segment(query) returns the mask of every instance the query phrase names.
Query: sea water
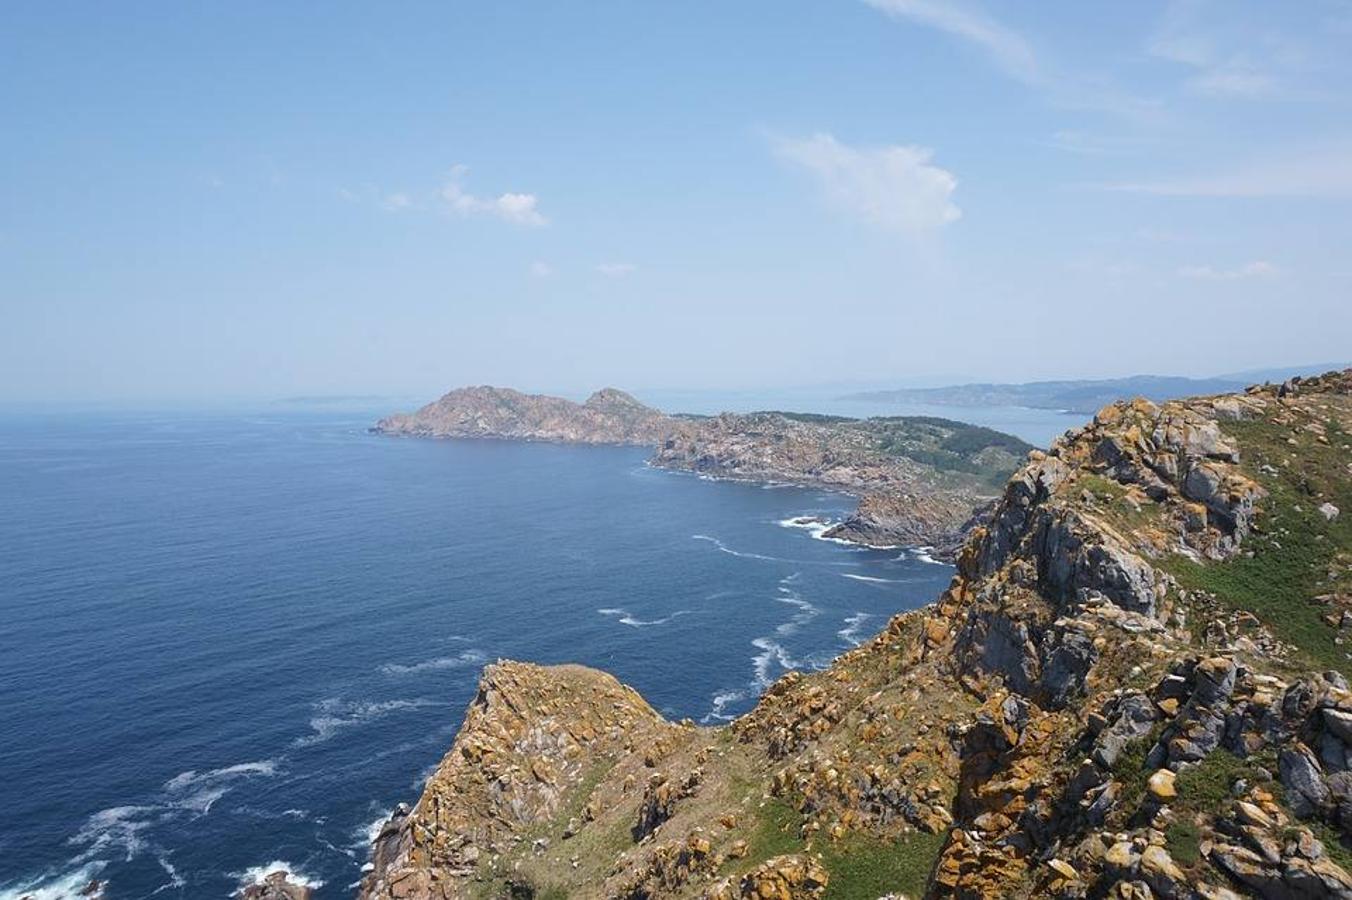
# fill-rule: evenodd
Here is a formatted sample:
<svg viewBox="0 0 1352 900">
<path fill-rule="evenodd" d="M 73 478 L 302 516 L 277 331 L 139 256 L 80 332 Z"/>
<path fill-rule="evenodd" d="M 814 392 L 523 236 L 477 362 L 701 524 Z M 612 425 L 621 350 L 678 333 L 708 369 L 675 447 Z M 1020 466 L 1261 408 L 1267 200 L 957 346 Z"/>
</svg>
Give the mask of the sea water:
<svg viewBox="0 0 1352 900">
<path fill-rule="evenodd" d="M 840 520 L 854 505 L 849 497 L 808 489 L 713 481 L 647 468 L 644 449 L 489 441 L 400 439 L 367 434 L 373 413 L 9 415 L 0 422 L 0 898 L 71 896 L 91 878 L 107 880 L 106 898 L 220 898 L 281 865 L 317 886 L 317 897 L 350 897 L 374 830 L 395 803 L 416 801 L 423 782 L 450 745 L 483 665 L 497 658 L 589 664 L 613 672 L 667 716 L 717 724 L 751 708 L 758 693 L 789 669 L 816 669 L 881 628 L 890 615 L 934 600 L 953 573 L 915 549 L 872 550 L 822 540 L 822 521 Z"/>
</svg>

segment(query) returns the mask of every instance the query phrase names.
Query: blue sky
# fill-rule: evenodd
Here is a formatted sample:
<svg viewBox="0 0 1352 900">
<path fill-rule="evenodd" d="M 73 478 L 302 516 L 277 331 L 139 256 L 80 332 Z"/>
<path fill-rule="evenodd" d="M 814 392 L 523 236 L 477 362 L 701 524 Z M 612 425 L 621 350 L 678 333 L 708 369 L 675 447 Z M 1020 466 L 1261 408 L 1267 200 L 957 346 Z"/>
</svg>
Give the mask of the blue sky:
<svg viewBox="0 0 1352 900">
<path fill-rule="evenodd" d="M 25 3 L 0 10 L 0 401 L 156 401 L 341 393 L 430 395 L 465 382 L 576 392 L 606 383 L 635 388 L 746 388 L 945 377 L 1007 380 L 1156 373 L 1200 374 L 1348 357 L 1352 327 L 1352 3 L 1340 0 L 1275 3 L 942 3 L 937 0 L 519 3 L 485 4 Z"/>
</svg>

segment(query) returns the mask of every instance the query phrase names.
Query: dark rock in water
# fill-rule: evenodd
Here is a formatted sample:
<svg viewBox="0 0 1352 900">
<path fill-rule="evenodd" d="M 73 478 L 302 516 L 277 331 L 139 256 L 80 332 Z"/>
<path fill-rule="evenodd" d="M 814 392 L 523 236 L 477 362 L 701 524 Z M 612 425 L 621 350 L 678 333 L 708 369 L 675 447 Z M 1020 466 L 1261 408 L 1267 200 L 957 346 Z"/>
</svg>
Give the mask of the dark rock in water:
<svg viewBox="0 0 1352 900">
<path fill-rule="evenodd" d="M 267 873 L 262 882 L 245 887 L 238 895 L 244 900 L 311 900 L 312 891 L 310 887 L 292 882 L 289 873 L 283 870 Z"/>
</svg>

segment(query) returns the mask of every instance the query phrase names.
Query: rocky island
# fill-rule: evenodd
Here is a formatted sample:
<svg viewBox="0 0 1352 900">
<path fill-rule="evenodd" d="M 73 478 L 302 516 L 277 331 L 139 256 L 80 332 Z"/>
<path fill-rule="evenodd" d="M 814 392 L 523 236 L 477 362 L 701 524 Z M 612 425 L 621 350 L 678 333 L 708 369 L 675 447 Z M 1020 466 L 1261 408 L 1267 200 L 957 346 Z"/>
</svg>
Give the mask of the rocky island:
<svg viewBox="0 0 1352 900">
<path fill-rule="evenodd" d="M 1315 898 L 1352 898 L 1352 663 L 1346 642 L 1352 612 L 1352 375 L 1352 370 L 1232 394 L 1157 404 L 1142 400 L 1115 403 L 1044 452 L 1034 451 L 1008 482 L 991 514 L 965 539 L 952 584 L 931 606 L 896 616 L 879 635 L 817 674 L 788 673 L 742 718 L 720 729 L 664 720 L 635 692 L 598 670 L 503 661 L 486 668 L 457 739 L 414 806 L 395 813 L 380 832 L 359 898 L 880 898 Z"/>
<path fill-rule="evenodd" d="M 948 559 L 1032 446 L 1011 435 L 942 418 L 920 417 L 852 418 L 778 412 L 700 416 L 667 415 L 612 387 L 596 392 L 583 403 L 489 386 L 457 389 L 413 413 L 389 416 L 373 428 L 381 434 L 442 438 L 467 437 L 654 446 L 650 465 L 713 477 L 825 487 L 861 498 L 856 513 L 827 532 L 828 536 L 876 546 L 923 546 Z"/>
</svg>

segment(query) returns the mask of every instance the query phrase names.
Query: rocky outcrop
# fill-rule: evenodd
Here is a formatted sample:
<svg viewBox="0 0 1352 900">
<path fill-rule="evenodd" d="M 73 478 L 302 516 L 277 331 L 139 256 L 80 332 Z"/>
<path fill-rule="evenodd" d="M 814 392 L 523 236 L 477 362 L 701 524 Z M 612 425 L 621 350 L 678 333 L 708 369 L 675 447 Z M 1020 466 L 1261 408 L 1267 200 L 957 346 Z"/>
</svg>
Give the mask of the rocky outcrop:
<svg viewBox="0 0 1352 900">
<path fill-rule="evenodd" d="M 682 424 L 621 391 L 610 387 L 595 392 L 582 405 L 557 397 L 523 393 L 505 388 L 482 386 L 456 389 L 411 414 L 396 414 L 380 420 L 373 430 L 384 434 L 429 437 L 507 438 L 511 439 L 577 443 L 656 445 Z"/>
<path fill-rule="evenodd" d="M 246 886 L 238 895 L 243 900 L 310 900 L 313 892 L 308 886 L 291 882 L 289 874 L 285 871 L 268 872 L 259 883 Z"/>
<path fill-rule="evenodd" d="M 522 663 L 499 662 L 486 669 L 456 742 L 431 779 L 415 808 L 397 811 L 382 829 L 374 847 L 372 871 L 362 880 L 364 898 L 458 897 L 458 881 L 490 858 L 499 857 L 520 843 L 530 825 L 560 814 L 566 797 L 597 769 L 638 748 L 667 738 L 680 727 L 668 724 L 633 691 L 606 674 L 576 666 L 545 668 Z"/>
<path fill-rule="evenodd" d="M 729 479 L 809 485 L 845 492 L 862 498 L 856 512 L 829 532 L 830 537 L 873 546 L 926 546 L 948 559 L 997 491 L 991 486 L 1015 468 L 1030 447 L 1012 436 L 944 419 L 898 417 L 866 420 L 785 413 L 725 414 L 710 418 L 668 416 L 611 387 L 596 392 L 583 403 L 489 386 L 457 389 L 415 412 L 382 418 L 374 432 L 402 436 L 499 438 L 578 443 L 630 444 L 656 447 L 650 465 Z"/>
<path fill-rule="evenodd" d="M 1352 501 L 1352 371 L 1229 396 L 1167 403 L 1118 403 L 1025 464 L 958 553 L 958 575 L 931 607 L 895 617 L 881 634 L 812 676 L 791 672 L 768 689 L 754 710 L 723 729 L 664 722 L 634 694 L 598 672 L 503 663 L 490 668 L 454 746 L 415 807 L 394 817 L 379 839 L 362 897 L 574 896 L 611 898 L 883 896 L 978 898 L 1352 898 L 1352 694 L 1340 669 L 1352 668 L 1329 599 L 1352 591 L 1352 532 L 1319 509 Z M 1267 591 L 1248 609 L 1255 583 Z"/>
</svg>

